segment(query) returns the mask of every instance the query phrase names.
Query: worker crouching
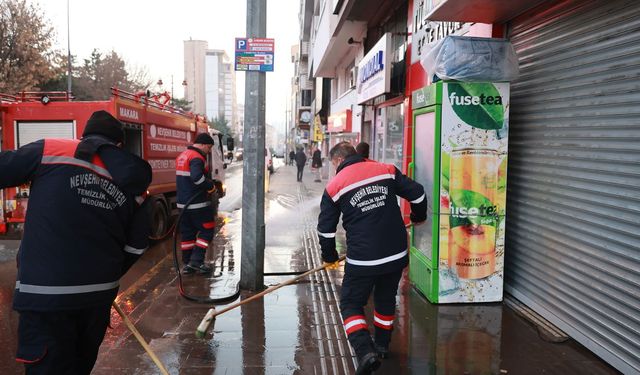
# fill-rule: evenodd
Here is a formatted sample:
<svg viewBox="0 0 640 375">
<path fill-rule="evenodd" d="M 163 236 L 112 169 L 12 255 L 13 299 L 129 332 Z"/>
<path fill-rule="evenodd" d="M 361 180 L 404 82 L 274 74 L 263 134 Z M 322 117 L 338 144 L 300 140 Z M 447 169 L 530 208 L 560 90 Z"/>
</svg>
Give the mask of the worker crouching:
<svg viewBox="0 0 640 375">
<path fill-rule="evenodd" d="M 336 175 L 328 184 L 323 194 L 317 228 L 324 262 L 333 263 L 338 260 L 335 239 L 337 225 L 341 216 L 347 235 L 347 254 L 345 272 L 341 290 L 340 307 L 345 331 L 358 359 L 357 374 L 368 374 L 380 367 L 380 359 L 388 355 L 395 314 L 395 298 L 403 270 L 408 264 L 408 245 L 406 229 L 397 200 L 397 195 L 411 202 L 411 222 L 419 223 L 426 220 L 427 203 L 423 187 L 403 174 L 394 166 L 364 159 L 349 142 L 341 142 L 330 150 L 330 159 L 336 170 Z M 364 312 L 364 308 L 372 292 L 374 296 L 374 309 L 375 342 L 371 337 Z"/>
</svg>

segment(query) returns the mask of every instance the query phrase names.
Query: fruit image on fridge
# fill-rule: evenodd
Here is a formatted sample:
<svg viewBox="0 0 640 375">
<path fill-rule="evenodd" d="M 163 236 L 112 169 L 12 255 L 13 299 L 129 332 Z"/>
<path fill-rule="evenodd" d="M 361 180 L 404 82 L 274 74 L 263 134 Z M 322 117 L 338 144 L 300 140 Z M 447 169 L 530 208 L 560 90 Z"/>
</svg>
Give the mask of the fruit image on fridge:
<svg viewBox="0 0 640 375">
<path fill-rule="evenodd" d="M 433 303 L 501 302 L 503 293 L 504 244 L 508 132 L 509 83 L 474 83 L 441 81 L 413 92 L 413 150 L 414 160 L 411 166 L 414 179 L 424 186 L 429 205 L 427 223 L 413 227 L 409 277 L 414 286 Z"/>
</svg>

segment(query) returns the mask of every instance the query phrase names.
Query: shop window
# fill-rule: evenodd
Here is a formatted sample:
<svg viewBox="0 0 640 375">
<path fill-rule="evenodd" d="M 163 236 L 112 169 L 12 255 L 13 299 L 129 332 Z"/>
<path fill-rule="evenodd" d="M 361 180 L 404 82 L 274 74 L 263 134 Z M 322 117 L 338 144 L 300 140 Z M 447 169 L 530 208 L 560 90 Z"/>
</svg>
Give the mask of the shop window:
<svg viewBox="0 0 640 375">
<path fill-rule="evenodd" d="M 385 163 L 393 164 L 401 170 L 402 170 L 403 149 L 403 125 L 404 121 L 403 116 L 403 104 L 392 106 L 385 108 L 385 116 L 384 159 L 383 159 Z"/>
</svg>

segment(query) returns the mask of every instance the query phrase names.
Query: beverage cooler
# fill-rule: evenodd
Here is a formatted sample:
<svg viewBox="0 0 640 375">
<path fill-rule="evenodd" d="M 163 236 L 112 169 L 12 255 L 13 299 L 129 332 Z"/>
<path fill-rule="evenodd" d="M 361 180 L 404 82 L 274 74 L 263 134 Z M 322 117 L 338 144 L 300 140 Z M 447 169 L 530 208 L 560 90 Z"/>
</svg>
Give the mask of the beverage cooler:
<svg viewBox="0 0 640 375">
<path fill-rule="evenodd" d="M 464 303 L 501 301 L 503 294 L 503 280 L 509 100 L 509 83 L 440 81 L 413 92 L 413 150 L 414 160 L 410 167 L 414 179 L 424 186 L 429 205 L 427 223 L 412 228 L 409 277 L 413 285 L 433 303 Z"/>
</svg>

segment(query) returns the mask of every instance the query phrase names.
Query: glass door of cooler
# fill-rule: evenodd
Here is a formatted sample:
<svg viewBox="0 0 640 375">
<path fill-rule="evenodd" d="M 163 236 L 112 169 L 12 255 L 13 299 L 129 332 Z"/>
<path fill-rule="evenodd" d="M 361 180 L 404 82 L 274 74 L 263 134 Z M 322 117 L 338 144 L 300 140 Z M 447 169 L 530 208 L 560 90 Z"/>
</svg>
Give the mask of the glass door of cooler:
<svg viewBox="0 0 640 375">
<path fill-rule="evenodd" d="M 423 256 L 432 269 L 436 269 L 438 264 L 438 221 L 439 195 L 434 195 L 434 187 L 438 187 L 439 183 L 436 179 L 439 174 L 439 163 L 436 163 L 435 150 L 437 146 L 437 131 L 438 125 L 436 107 L 430 107 L 425 109 L 414 112 L 414 180 L 423 186 L 428 204 L 427 220 L 424 224 L 414 227 L 412 239 L 413 245 Z"/>
</svg>

